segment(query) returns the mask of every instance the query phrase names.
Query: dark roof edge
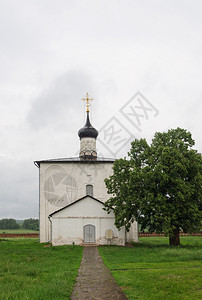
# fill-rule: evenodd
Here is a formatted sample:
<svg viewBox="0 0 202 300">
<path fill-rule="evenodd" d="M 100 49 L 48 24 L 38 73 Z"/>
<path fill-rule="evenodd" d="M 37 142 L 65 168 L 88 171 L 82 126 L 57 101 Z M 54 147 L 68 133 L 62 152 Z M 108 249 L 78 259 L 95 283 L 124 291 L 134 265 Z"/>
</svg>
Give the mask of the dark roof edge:
<svg viewBox="0 0 202 300">
<path fill-rule="evenodd" d="M 63 207 L 58 210 L 57 210 L 49 215 L 49 217 L 53 217 L 51 216 L 58 212 L 66 208 L 71 206 L 76 203 L 77 203 L 82 200 L 86 198 L 87 197 L 89 197 L 94 200 L 102 204 L 104 203 L 98 199 L 95 198 L 89 195 L 87 195 L 83 196 L 82 198 L 80 198 L 73 202 Z"/>
<path fill-rule="evenodd" d="M 34 161 L 34 163 L 38 168 L 40 165 L 40 163 L 48 163 L 55 162 L 59 163 L 66 162 L 64 163 L 77 162 L 83 162 L 81 163 L 90 162 L 113 162 L 117 159 L 115 158 L 109 158 L 97 157 L 94 159 L 83 159 L 79 157 L 72 157 L 68 158 L 58 158 L 54 159 L 40 160 Z"/>
</svg>

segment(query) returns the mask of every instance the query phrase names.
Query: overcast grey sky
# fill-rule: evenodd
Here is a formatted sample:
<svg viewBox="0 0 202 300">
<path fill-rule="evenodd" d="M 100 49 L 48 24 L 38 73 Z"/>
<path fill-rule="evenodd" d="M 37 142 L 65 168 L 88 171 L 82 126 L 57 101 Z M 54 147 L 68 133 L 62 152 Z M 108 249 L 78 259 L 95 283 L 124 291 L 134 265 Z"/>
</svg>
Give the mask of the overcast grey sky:
<svg viewBox="0 0 202 300">
<path fill-rule="evenodd" d="M 88 0 L 56 0 L 0 0 L 0 7 L 0 159 L 1 173 L 0 188 L 1 192 L 0 203 L 0 218 L 10 217 L 20 219 L 38 216 L 38 169 L 33 165 L 33 160 L 75 156 L 79 149 L 78 131 L 84 124 L 85 115 L 83 103 L 80 99 L 88 92 L 94 99 L 92 110 L 92 123 L 100 132 L 101 141 L 97 143 L 98 152 L 106 157 L 117 156 L 125 156 L 130 148 L 130 138 L 146 138 L 149 142 L 156 131 L 164 131 L 170 128 L 182 127 L 190 131 L 196 141 L 196 149 L 202 153 L 201 119 L 202 105 L 202 0 Z M 107 147 L 104 146 L 104 129 L 111 124 L 118 131 L 120 126 L 125 130 L 126 142 L 121 148 L 119 144 Z M 146 104 L 147 110 L 138 110 L 142 117 L 131 120 L 132 115 L 127 113 L 135 104 Z M 129 101 L 137 92 L 141 92 L 141 103 L 136 97 Z"/>
</svg>

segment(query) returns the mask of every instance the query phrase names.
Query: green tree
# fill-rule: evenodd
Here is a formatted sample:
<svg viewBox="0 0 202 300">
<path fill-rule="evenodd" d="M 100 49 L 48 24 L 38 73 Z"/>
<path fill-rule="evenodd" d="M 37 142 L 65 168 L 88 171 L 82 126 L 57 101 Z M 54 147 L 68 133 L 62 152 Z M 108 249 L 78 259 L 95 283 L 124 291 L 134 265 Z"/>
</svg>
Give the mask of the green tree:
<svg viewBox="0 0 202 300">
<path fill-rule="evenodd" d="M 30 219 L 25 219 L 22 226 L 23 228 L 37 231 L 39 230 L 39 220 L 37 219 L 28 218 Z"/>
<path fill-rule="evenodd" d="M 131 149 L 129 153 L 129 160 L 123 159 L 116 160 L 113 167 L 113 174 L 109 179 L 105 179 L 106 186 L 111 197 L 105 203 L 105 209 L 109 212 L 113 209 L 115 216 L 115 225 L 119 228 L 124 225 L 128 231 L 131 224 L 135 219 L 141 225 L 141 229 L 148 228 L 151 232 L 155 231 L 159 233 L 163 232 L 169 236 L 169 241 L 170 245 L 180 245 L 179 233 L 181 229 L 185 232 L 196 230 L 200 223 L 201 211 L 202 162 L 202 158 L 200 154 L 192 148 L 195 143 L 191 136 L 191 133 L 181 128 L 168 130 L 166 133 L 157 132 L 149 146 L 145 139 L 135 140 L 131 143 Z"/>
<path fill-rule="evenodd" d="M 16 220 L 11 218 L 9 219 L 5 218 L 7 219 L 4 219 L 0 220 L 0 229 L 18 229 L 19 227 L 19 226 L 16 221 Z"/>
</svg>

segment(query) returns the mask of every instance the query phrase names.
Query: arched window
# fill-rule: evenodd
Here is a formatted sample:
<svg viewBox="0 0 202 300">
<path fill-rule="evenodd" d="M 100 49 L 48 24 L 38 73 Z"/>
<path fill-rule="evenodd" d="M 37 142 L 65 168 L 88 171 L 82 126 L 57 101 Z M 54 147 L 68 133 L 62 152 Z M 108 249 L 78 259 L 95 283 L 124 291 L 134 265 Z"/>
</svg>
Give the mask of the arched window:
<svg viewBox="0 0 202 300">
<path fill-rule="evenodd" d="M 86 185 L 86 195 L 93 196 L 93 185 Z"/>
</svg>

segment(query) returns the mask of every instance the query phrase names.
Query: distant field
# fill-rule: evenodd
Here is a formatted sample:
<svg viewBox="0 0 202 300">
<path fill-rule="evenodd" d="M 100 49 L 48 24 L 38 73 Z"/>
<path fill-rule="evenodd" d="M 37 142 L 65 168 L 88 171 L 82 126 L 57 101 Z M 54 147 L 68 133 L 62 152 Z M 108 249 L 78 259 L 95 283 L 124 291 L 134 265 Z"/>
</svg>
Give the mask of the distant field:
<svg viewBox="0 0 202 300">
<path fill-rule="evenodd" d="M 197 237 L 186 236 L 181 238 L 182 247 L 172 247 L 168 246 L 168 237 L 148 237 L 140 238 L 141 243 L 135 244 L 133 248 L 110 246 L 99 247 L 99 251 L 105 263 L 111 271 L 118 284 L 121 286 L 128 299 L 149 300 L 197 300 L 202 299 L 202 279 L 201 275 L 202 271 L 202 237 Z"/>
<path fill-rule="evenodd" d="M 59 299 L 70 299 L 73 287 L 75 281 L 82 256 L 83 248 L 78 246 L 64 246 L 52 247 L 49 245 L 37 243 L 37 239 L 0 239 L 0 299 L 4 300 L 17 299 L 21 300 L 30 299 L 36 300 Z"/>
<path fill-rule="evenodd" d="M 14 229 L 16 230 L 12 229 L 0 229 L 0 234 L 5 233 L 17 233 L 15 234 L 22 233 L 37 233 L 40 231 L 36 231 L 27 229 Z"/>
</svg>

